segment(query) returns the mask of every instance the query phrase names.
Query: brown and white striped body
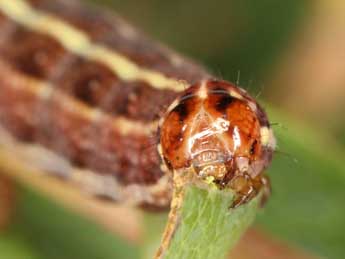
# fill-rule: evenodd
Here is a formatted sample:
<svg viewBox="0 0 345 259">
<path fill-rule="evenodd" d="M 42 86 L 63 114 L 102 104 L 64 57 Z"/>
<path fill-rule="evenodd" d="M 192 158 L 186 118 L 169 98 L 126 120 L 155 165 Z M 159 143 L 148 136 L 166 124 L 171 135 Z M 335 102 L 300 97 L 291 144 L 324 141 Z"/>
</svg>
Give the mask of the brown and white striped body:
<svg viewBox="0 0 345 259">
<path fill-rule="evenodd" d="M 93 194 L 104 196 L 111 199 L 159 207 L 169 207 L 172 185 L 170 175 L 162 171 L 160 155 L 155 145 L 159 139 L 157 135 L 159 118 L 173 102 L 187 87 L 213 77 L 200 67 L 152 41 L 116 16 L 100 10 L 87 9 L 77 1 L 63 0 L 54 1 L 42 0 L 0 0 L 0 126 L 4 129 L 0 137 L 1 144 L 15 147 L 15 151 L 30 159 L 33 164 L 66 180 L 76 182 Z M 264 132 L 260 139 L 273 137 L 265 114 L 260 114 L 266 121 L 259 125 Z M 265 139 L 265 144 L 271 145 L 272 140 Z M 238 91 L 239 95 L 247 95 Z"/>
</svg>

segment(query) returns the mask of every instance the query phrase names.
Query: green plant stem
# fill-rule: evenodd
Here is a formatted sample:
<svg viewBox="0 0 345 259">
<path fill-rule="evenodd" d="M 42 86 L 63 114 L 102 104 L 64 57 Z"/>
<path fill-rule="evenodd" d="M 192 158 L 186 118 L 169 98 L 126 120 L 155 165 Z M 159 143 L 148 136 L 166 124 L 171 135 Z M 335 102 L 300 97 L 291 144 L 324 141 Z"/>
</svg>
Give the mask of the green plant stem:
<svg viewBox="0 0 345 259">
<path fill-rule="evenodd" d="M 233 209 L 229 208 L 235 197 L 234 193 L 229 190 L 218 190 L 215 186 L 208 189 L 198 187 L 194 185 L 186 185 L 185 187 L 182 204 L 179 210 L 179 219 L 173 236 L 167 249 L 164 253 L 163 258 L 170 259 L 196 258 L 205 259 L 224 258 L 248 227 L 253 221 L 259 206 L 259 196 L 248 203 Z"/>
</svg>

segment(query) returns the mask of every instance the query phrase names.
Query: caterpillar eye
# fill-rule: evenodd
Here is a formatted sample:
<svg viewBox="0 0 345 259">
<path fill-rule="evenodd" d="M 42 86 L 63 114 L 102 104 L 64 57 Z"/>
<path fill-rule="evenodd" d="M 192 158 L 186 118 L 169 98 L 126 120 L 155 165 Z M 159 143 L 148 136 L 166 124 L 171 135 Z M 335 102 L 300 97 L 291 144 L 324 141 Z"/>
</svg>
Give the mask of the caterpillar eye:
<svg viewBox="0 0 345 259">
<path fill-rule="evenodd" d="M 274 148 L 270 145 L 274 138 L 272 132 L 267 124 L 268 120 L 266 115 L 256 102 L 242 90 L 232 84 L 222 81 L 204 81 L 189 88 L 170 106 L 160 125 L 161 155 L 164 161 L 168 161 L 172 170 L 183 170 L 191 167 L 200 179 L 211 180 L 221 188 L 226 187 L 232 188 L 241 195 L 250 189 L 253 197 L 253 189 L 257 194 L 262 185 L 252 184 L 257 176 L 263 175 L 263 170 L 270 162 L 271 155 L 267 155 L 267 152 L 272 153 Z M 238 181 L 240 174 L 243 179 L 248 179 L 245 186 L 242 181 Z"/>
</svg>

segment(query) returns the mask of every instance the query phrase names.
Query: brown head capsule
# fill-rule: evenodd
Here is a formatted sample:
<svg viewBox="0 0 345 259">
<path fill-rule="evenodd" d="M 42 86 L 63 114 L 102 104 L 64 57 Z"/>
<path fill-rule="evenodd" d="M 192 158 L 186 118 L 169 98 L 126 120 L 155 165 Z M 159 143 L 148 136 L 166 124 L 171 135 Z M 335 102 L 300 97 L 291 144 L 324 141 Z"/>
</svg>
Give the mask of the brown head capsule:
<svg viewBox="0 0 345 259">
<path fill-rule="evenodd" d="M 221 81 L 204 81 L 199 84 L 194 85 L 187 89 L 169 108 L 160 125 L 160 150 L 163 161 L 169 169 L 174 171 L 187 169 L 192 169 L 199 178 L 214 183 L 220 188 L 231 188 L 237 192 L 238 198 L 232 206 L 236 206 L 245 202 L 254 197 L 263 187 L 266 194 L 270 192 L 268 180 L 263 174 L 263 170 L 267 167 L 271 160 L 275 145 L 275 140 L 266 115 L 254 99 L 249 96 L 245 91 L 227 82 Z"/>
</svg>

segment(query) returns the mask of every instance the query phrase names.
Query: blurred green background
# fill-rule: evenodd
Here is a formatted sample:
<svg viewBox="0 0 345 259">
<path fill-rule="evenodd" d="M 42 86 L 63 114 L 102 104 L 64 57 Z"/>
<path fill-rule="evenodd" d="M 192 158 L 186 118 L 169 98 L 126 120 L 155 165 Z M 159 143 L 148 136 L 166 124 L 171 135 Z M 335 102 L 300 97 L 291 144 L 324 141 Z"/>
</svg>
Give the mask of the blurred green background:
<svg viewBox="0 0 345 259">
<path fill-rule="evenodd" d="M 293 0 L 289 1 L 264 0 L 198 1 L 167 1 L 155 0 L 135 1 L 105 0 L 100 3 L 114 9 L 150 35 L 202 63 L 217 76 L 230 81 L 237 81 L 253 95 L 261 99 L 275 125 L 279 148 L 269 172 L 272 180 L 273 194 L 265 209 L 258 217 L 257 224 L 274 237 L 300 247 L 323 258 L 344 258 L 345 250 L 345 166 L 343 162 L 345 155 L 345 118 L 343 114 L 345 107 L 345 20 L 344 15 L 345 5 L 341 0 L 323 1 Z M 141 249 L 126 243 L 82 216 L 71 213 L 45 198 L 23 187 L 18 195 L 19 205 L 15 221 L 6 233 L 0 235 L 0 258 L 8 259 L 21 258 L 137 258 Z"/>
</svg>

